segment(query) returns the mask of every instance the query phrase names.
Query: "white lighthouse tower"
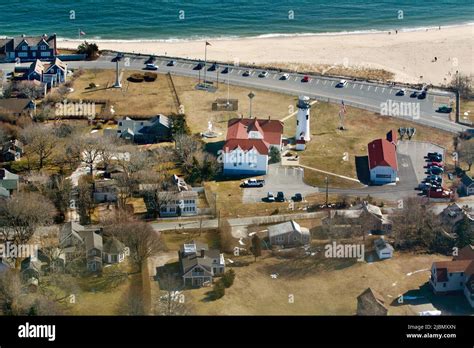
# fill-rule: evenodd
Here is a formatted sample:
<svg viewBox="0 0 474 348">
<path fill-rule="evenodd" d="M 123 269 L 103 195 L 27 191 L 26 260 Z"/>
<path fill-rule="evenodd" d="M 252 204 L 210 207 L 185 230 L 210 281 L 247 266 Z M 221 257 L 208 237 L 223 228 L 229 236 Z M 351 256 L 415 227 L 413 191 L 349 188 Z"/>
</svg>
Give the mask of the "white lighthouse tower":
<svg viewBox="0 0 474 348">
<path fill-rule="evenodd" d="M 297 115 L 296 134 L 295 139 L 296 141 L 303 140 L 307 142 L 310 141 L 310 109 L 311 107 L 310 102 L 310 98 L 306 96 L 300 96 L 297 104 L 298 110 Z"/>
</svg>

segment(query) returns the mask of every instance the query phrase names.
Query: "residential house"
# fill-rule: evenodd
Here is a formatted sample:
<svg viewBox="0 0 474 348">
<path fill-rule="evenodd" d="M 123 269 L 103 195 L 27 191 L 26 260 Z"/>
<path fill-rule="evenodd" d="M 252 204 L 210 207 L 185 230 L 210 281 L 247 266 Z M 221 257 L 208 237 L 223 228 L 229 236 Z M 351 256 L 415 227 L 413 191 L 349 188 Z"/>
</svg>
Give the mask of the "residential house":
<svg viewBox="0 0 474 348">
<path fill-rule="evenodd" d="M 113 264 L 120 263 L 124 261 L 127 253 L 127 250 L 123 243 L 114 237 L 109 237 L 111 238 L 107 238 L 103 244 L 103 261 L 109 264 Z"/>
<path fill-rule="evenodd" d="M 12 193 L 18 191 L 19 185 L 19 175 L 14 174 L 3 168 L 0 168 L 0 187 L 3 188 L 8 191 L 9 195 L 14 194 Z"/>
<path fill-rule="evenodd" d="M 194 241 L 190 243 L 182 245 L 178 252 L 180 267 L 184 285 L 201 287 L 203 285 L 212 283 L 214 276 L 220 275 L 225 272 L 225 263 L 224 256 L 218 249 L 209 249 L 207 244 Z"/>
<path fill-rule="evenodd" d="M 60 249 L 56 249 L 51 255 L 44 253 L 42 249 L 38 249 L 37 255 L 31 255 L 22 260 L 21 265 L 21 274 L 24 280 L 28 281 L 32 279 L 39 280 L 41 276 L 49 273 L 52 269 L 57 268 L 64 268 L 65 262 L 65 256 Z"/>
<path fill-rule="evenodd" d="M 67 64 L 63 62 L 58 58 L 55 58 L 53 62 L 49 63 L 45 63 L 38 59 L 33 62 L 30 66 L 28 70 L 24 73 L 24 77 L 28 80 L 33 81 L 37 81 L 45 84 L 49 87 L 57 86 L 62 83 L 66 82 L 68 71 Z"/>
<path fill-rule="evenodd" d="M 0 156 L 0 161 L 5 162 L 9 162 L 16 161 L 20 160 L 20 159 L 23 154 L 23 145 L 20 141 L 16 140 L 9 140 L 3 144 Z"/>
<path fill-rule="evenodd" d="M 396 149 L 397 137 L 395 132 L 391 131 L 387 134 L 386 139 L 376 139 L 368 144 L 368 158 L 370 177 L 371 184 L 379 185 L 391 183 L 395 183 L 397 180 L 398 167 Z"/>
<path fill-rule="evenodd" d="M 450 203 L 439 215 L 440 218 L 443 224 L 444 225 L 450 228 L 450 232 L 454 232 L 459 224 L 464 218 L 468 219 L 474 228 L 474 213 L 470 207 L 466 205 L 467 206 L 462 206 L 457 203 Z"/>
<path fill-rule="evenodd" d="M 89 272 L 100 272 L 103 267 L 103 263 L 113 264 L 123 262 L 127 254 L 127 248 L 119 241 L 113 237 L 103 237 L 101 229 L 96 226 L 84 226 L 74 222 L 69 222 L 61 226 L 59 239 L 61 248 L 64 250 L 67 262 L 73 261 L 79 254 L 82 258 L 85 253 L 86 267 Z"/>
<path fill-rule="evenodd" d="M 167 117 L 163 115 L 158 115 L 148 120 L 134 120 L 128 117 L 118 121 L 118 125 L 117 129 L 105 129 L 105 134 L 112 135 L 140 144 L 155 143 L 162 141 L 168 141 L 171 137 L 171 120 Z"/>
<path fill-rule="evenodd" d="M 375 250 L 379 259 L 385 259 L 392 258 L 394 249 L 392 245 L 391 245 L 382 238 L 381 238 L 374 240 L 374 244 Z"/>
<path fill-rule="evenodd" d="M 387 315 L 388 311 L 387 307 L 385 305 L 385 301 L 382 295 L 376 291 L 368 287 L 365 291 L 360 294 L 357 298 L 357 315 L 364 316 L 383 316 Z"/>
<path fill-rule="evenodd" d="M 56 34 L 50 35 L 45 34 L 41 36 L 23 36 L 6 39 L 0 41 L 0 54 L 4 54 L 7 61 L 15 61 L 19 60 L 23 62 L 28 61 L 33 61 L 37 59 L 52 60 L 57 56 Z"/>
<path fill-rule="evenodd" d="M 381 208 L 366 202 L 365 202 L 350 209 L 332 210 L 329 211 L 329 217 L 322 219 L 323 227 L 324 226 L 335 232 L 341 232 L 352 229 L 357 226 L 366 229 L 368 233 L 375 234 L 389 234 L 392 230 L 392 223 L 387 214 L 383 214 Z"/>
<path fill-rule="evenodd" d="M 473 195 L 474 193 L 474 179 L 471 177 L 466 173 L 465 172 L 461 179 L 461 184 L 460 188 L 463 194 L 467 196 Z"/>
<path fill-rule="evenodd" d="M 472 245 L 468 245 L 458 251 L 457 255 L 454 256 L 452 261 L 433 262 L 431 270 L 430 285 L 431 285 L 435 294 L 444 294 L 454 292 L 463 293 L 471 307 L 474 308 L 474 248 Z"/>
<path fill-rule="evenodd" d="M 302 227 L 297 223 L 293 220 L 285 222 L 279 224 L 268 227 L 268 233 L 271 246 L 294 247 L 304 245 L 310 243 L 310 238 L 311 240 L 309 229 Z"/>
<path fill-rule="evenodd" d="M 95 180 L 93 186 L 93 195 L 94 201 L 98 203 L 115 202 L 117 201 L 118 190 L 116 181 L 112 179 L 104 179 L 102 180 Z"/>
<path fill-rule="evenodd" d="M 33 107 L 33 103 L 28 99 L 12 98 L 8 98 L 4 99 L 0 99 L 0 114 L 11 115 L 15 117 L 26 116 L 30 116 L 32 112 Z"/>
<path fill-rule="evenodd" d="M 241 176 L 260 175 L 266 174 L 268 170 L 268 164 L 270 149 L 273 147 L 281 151 L 282 145 L 283 123 L 277 120 L 251 118 L 229 119 L 226 140 L 223 147 L 223 170 L 225 175 L 237 175 Z"/>
<path fill-rule="evenodd" d="M 139 185 L 139 190 L 145 193 L 145 201 L 148 206 L 155 207 L 157 203 L 159 207 L 159 215 L 162 217 L 185 216 L 191 216 L 199 214 L 197 206 L 198 200 L 198 193 L 192 189 L 192 187 L 187 184 L 184 179 L 174 174 L 170 179 L 170 183 L 167 191 L 158 192 L 156 198 L 154 192 L 155 188 L 153 184 L 143 184 Z M 158 199 L 158 204 L 156 201 Z"/>
</svg>

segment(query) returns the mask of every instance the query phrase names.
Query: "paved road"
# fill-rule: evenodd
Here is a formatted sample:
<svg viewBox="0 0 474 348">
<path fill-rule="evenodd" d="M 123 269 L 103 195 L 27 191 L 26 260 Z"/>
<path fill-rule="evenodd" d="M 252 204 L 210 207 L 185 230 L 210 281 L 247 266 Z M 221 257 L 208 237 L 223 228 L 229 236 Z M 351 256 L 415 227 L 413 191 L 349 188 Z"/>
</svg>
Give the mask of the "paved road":
<svg viewBox="0 0 474 348">
<path fill-rule="evenodd" d="M 334 78 L 315 76 L 307 83 L 301 82 L 304 75 L 294 73 L 290 75 L 288 80 L 282 80 L 280 72 L 268 70 L 269 74 L 266 78 L 259 78 L 257 70 L 251 70 L 250 76 L 246 77 L 242 74 L 248 68 L 236 66 L 229 66 L 229 73 L 222 75 L 222 67 L 212 71 L 206 71 L 208 81 L 216 81 L 218 77 L 221 84 L 229 81 L 230 84 L 279 92 L 292 95 L 306 95 L 316 99 L 339 103 L 344 100 L 345 104 L 354 106 L 380 113 L 382 103 L 392 100 L 407 103 L 419 103 L 420 113 L 419 119 L 408 115 L 404 117 L 415 122 L 453 132 L 463 131 L 466 127 L 450 121 L 447 115 L 434 112 L 440 104 L 446 104 L 447 100 L 454 98 L 452 93 L 441 91 L 430 90 L 426 99 L 420 100 L 408 97 L 413 90 L 407 89 L 406 96 L 395 96 L 399 88 L 395 86 L 348 80 L 347 86 L 343 88 L 336 88 L 338 79 Z M 177 58 L 175 66 L 168 66 L 169 58 L 163 57 L 158 57 L 155 63 L 159 68 L 158 73 L 166 73 L 197 78 L 199 74 L 203 78 L 204 70 L 192 70 L 196 65 L 196 61 Z M 80 67 L 84 68 L 115 69 L 115 63 L 111 62 L 112 55 L 105 55 L 95 61 L 68 62 L 69 67 L 73 69 Z M 148 57 L 127 55 L 120 65 L 122 69 L 128 69 L 133 70 L 142 69 Z M 5 64 L 0 64 L 0 69 L 8 72 L 13 70 L 14 64 Z"/>
</svg>

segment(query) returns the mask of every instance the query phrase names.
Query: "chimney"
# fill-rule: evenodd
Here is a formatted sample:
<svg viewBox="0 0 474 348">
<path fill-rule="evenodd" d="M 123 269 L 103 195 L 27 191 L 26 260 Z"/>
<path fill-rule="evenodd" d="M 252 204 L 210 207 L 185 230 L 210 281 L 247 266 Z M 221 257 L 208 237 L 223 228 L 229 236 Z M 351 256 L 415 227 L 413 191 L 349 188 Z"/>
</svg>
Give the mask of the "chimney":
<svg viewBox="0 0 474 348">
<path fill-rule="evenodd" d="M 205 250 L 203 249 L 201 249 L 200 253 L 200 257 L 203 258 L 204 258 L 205 255 L 203 254 L 205 254 Z"/>
</svg>

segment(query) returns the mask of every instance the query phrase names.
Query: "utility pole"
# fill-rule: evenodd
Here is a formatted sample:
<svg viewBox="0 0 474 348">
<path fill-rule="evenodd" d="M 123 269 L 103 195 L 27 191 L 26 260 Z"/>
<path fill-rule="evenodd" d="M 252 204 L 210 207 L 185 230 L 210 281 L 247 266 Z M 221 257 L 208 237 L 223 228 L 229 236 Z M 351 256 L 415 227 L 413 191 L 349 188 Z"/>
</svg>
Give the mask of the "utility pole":
<svg viewBox="0 0 474 348">
<path fill-rule="evenodd" d="M 252 101 L 255 96 L 256 95 L 252 92 L 251 91 L 248 95 L 250 104 L 249 114 L 249 118 L 252 118 Z"/>
<path fill-rule="evenodd" d="M 326 175 L 325 179 L 326 191 L 326 207 L 328 207 L 328 178 Z"/>
</svg>

